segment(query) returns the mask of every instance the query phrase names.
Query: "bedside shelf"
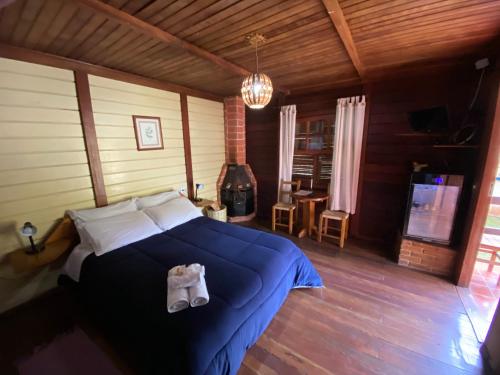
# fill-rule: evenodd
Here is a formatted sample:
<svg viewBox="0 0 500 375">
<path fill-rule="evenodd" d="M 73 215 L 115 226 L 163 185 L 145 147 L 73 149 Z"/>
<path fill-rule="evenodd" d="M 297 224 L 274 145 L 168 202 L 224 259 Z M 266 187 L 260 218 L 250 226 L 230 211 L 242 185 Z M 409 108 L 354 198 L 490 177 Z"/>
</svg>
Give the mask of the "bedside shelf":
<svg viewBox="0 0 500 375">
<path fill-rule="evenodd" d="M 9 260 L 13 268 L 16 273 L 29 272 L 50 264 L 58 259 L 64 254 L 71 250 L 78 242 L 79 238 L 73 223 L 69 218 L 65 217 L 59 222 L 51 233 L 44 242 L 44 248 L 41 252 L 34 254 L 27 254 L 24 249 L 19 249 L 9 254 Z"/>
<path fill-rule="evenodd" d="M 45 244 L 45 248 L 40 253 L 34 254 L 27 254 L 23 248 L 10 254 L 10 261 L 13 267 L 16 272 L 28 272 L 49 264 L 57 260 L 62 255 L 71 249 L 72 249 L 75 244 L 74 240 L 70 238 L 66 238 Z"/>
</svg>

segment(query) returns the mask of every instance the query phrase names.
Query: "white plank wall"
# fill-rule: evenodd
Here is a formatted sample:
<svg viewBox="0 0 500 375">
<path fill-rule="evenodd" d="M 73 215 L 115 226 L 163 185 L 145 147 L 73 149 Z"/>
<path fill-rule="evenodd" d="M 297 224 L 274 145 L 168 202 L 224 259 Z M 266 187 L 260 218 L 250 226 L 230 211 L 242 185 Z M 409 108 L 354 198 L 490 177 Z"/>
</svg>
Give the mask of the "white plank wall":
<svg viewBox="0 0 500 375">
<path fill-rule="evenodd" d="M 157 192 L 182 188 L 186 188 L 186 175 L 184 157 L 180 100 L 179 94 L 89 75 L 90 89 L 95 123 L 107 197 L 109 202 L 114 202 L 134 196 L 141 196 Z M 152 116 L 161 118 L 164 146 L 164 150 L 137 151 L 132 115 Z"/>
<path fill-rule="evenodd" d="M 43 238 L 67 209 L 95 207 L 91 181 L 72 71 L 0 58 L 0 296 L 0 312 L 7 310 L 55 286 L 64 259 L 29 274 L 16 274 L 9 266 L 7 254 L 29 244 L 17 234 L 24 221 L 31 221 L 40 229 L 35 239 Z M 186 175 L 180 101 L 179 94 L 89 75 L 89 79 L 94 118 L 107 198 L 110 203 L 134 196 L 142 196 L 161 191 L 186 188 Z M 223 103 L 188 96 L 194 182 L 206 184 L 199 196 L 216 199 L 216 181 L 225 158 Z M 137 151 L 132 115 L 161 117 L 164 146 L 163 150 Z"/>
<path fill-rule="evenodd" d="M 203 183 L 206 187 L 199 192 L 199 196 L 208 199 L 217 199 L 216 182 L 225 160 L 224 119 L 224 112 L 223 103 L 188 96 L 188 111 L 189 115 L 192 161 L 193 177 L 194 183 Z"/>
<path fill-rule="evenodd" d="M 27 246 L 28 242 L 16 233 L 25 221 L 30 221 L 38 227 L 37 239 L 45 235 L 58 219 L 62 217 L 66 209 L 75 208 L 93 207 L 94 203 L 76 95 L 73 72 L 35 64 L 0 58 L 0 259 L 13 250 Z M 53 265 L 43 268 L 32 274 L 22 275 L 13 273 L 6 261 L 0 261 L 0 313 L 55 286 L 59 268 Z"/>
<path fill-rule="evenodd" d="M 62 217 L 67 208 L 94 207 L 93 195 L 87 162 L 73 76 L 73 71 L 59 69 L 7 59 L 0 59 L 0 225 L 10 227 L 10 230 L 0 230 L 1 255 L 26 245 L 15 232 L 25 221 L 32 221 L 39 229 L 38 237 L 43 236 L 56 220 Z"/>
</svg>

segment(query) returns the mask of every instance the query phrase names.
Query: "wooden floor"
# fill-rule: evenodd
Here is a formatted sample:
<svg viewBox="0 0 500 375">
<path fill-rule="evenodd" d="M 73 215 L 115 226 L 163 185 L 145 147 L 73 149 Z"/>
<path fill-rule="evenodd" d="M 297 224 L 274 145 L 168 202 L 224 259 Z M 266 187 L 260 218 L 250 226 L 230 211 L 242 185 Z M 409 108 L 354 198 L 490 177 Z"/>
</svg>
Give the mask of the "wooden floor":
<svg viewBox="0 0 500 375">
<path fill-rule="evenodd" d="M 341 252 L 335 245 L 319 244 L 311 240 L 290 238 L 298 244 L 312 261 L 324 280 L 326 288 L 313 290 L 301 289 L 292 291 L 281 309 L 257 344 L 248 351 L 239 375 L 270 374 L 480 374 L 482 366 L 478 343 L 470 321 L 455 286 L 442 279 L 398 266 L 382 256 L 358 246 L 351 242 Z"/>
<path fill-rule="evenodd" d="M 238 375 L 271 374 L 447 374 L 481 374 L 479 345 L 468 317 L 454 285 L 441 279 L 397 266 L 372 250 L 368 250 L 350 241 L 343 251 L 328 243 L 319 244 L 309 239 L 294 239 L 310 258 L 323 278 L 326 288 L 311 290 L 305 289 L 293 290 L 281 309 L 257 344 L 249 350 Z M 15 373 L 12 363 L 18 356 L 30 354 L 34 347 L 76 324 L 81 326 L 82 318 L 74 319 L 76 312 L 70 297 L 55 294 L 51 299 L 0 320 L 1 341 L 0 346 L 0 374 Z M 133 373 L 119 354 L 110 347 L 99 333 L 85 324 L 83 328 L 94 341 L 109 354 L 120 369 L 126 373 Z"/>
</svg>

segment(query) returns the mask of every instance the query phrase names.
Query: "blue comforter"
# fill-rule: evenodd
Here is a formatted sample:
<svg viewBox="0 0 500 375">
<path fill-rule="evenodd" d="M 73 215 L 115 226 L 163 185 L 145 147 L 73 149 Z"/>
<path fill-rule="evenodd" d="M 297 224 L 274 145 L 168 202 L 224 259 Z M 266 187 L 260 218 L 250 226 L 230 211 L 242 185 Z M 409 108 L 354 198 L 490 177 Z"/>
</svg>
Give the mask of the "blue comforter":
<svg viewBox="0 0 500 375">
<path fill-rule="evenodd" d="M 113 326 L 124 333 L 146 360 L 148 373 L 179 374 L 236 374 L 247 349 L 254 344 L 282 305 L 290 290 L 295 287 L 315 287 L 322 286 L 321 278 L 310 262 L 300 249 L 287 239 L 260 231 L 200 217 L 170 230 L 97 257 L 91 254 L 84 262 L 80 279 L 80 289 L 87 305 L 91 311 L 108 325 Z M 207 305 L 171 314 L 167 313 L 167 271 L 176 265 L 198 263 L 205 265 L 207 285 L 211 300 Z"/>
</svg>

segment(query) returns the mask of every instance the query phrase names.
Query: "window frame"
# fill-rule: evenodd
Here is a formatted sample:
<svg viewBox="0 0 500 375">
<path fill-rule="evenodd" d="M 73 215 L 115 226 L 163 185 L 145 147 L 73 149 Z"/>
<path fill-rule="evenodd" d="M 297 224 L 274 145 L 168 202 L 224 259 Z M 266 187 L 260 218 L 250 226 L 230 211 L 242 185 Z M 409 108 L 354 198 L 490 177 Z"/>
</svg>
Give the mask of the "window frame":
<svg viewBox="0 0 500 375">
<path fill-rule="evenodd" d="M 306 137 L 306 148 L 310 143 L 309 141 L 313 135 L 323 135 L 321 136 L 329 135 L 333 145 L 335 132 L 335 117 L 332 113 L 327 115 L 323 115 L 305 116 L 297 117 L 296 122 L 296 129 L 294 141 L 296 145 L 297 139 L 297 127 L 299 123 L 306 123 L 307 128 Z M 309 187 L 312 181 L 312 188 L 316 190 L 326 190 L 329 184 L 321 180 L 321 165 L 320 158 L 323 156 L 328 156 L 332 159 L 333 149 L 329 147 L 326 149 L 317 150 L 301 149 L 294 148 L 294 156 L 309 156 L 313 158 L 313 166 L 312 179 L 299 176 L 293 174 L 293 178 L 301 178 L 304 187 Z M 311 133 L 309 127 L 311 122 L 317 121 L 322 120 L 329 124 L 333 125 L 327 127 L 327 132 L 320 133 Z"/>
</svg>

